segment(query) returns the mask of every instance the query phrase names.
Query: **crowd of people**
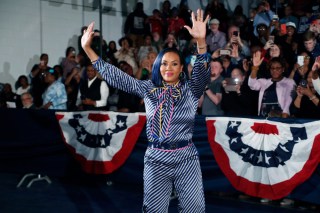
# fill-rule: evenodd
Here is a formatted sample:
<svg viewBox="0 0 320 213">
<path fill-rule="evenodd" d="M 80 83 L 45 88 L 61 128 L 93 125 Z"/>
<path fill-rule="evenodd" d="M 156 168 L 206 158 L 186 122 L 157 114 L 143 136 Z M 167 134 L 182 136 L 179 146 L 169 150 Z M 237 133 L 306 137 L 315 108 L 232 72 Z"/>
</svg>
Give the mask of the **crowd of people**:
<svg viewBox="0 0 320 213">
<path fill-rule="evenodd" d="M 319 1 L 310 2 L 296 1 L 281 1 L 276 5 L 270 1 L 261 1 L 256 8 L 251 8 L 249 18 L 244 14 L 242 8 L 239 4 L 233 12 L 228 12 L 223 4 L 217 0 L 213 0 L 205 7 L 204 14 L 210 16 L 206 34 L 207 54 L 207 61 L 211 68 L 211 74 L 210 81 L 199 101 L 198 114 L 207 115 L 282 117 L 299 117 L 315 119 L 320 118 L 319 95 L 320 91 L 318 73 L 320 50 L 320 18 Z M 3 83 L 0 97 L 0 107 L 35 108 L 62 110 L 104 110 L 126 112 L 145 112 L 143 100 L 134 95 L 129 94 L 114 88 L 105 82 L 93 67 L 81 46 L 81 38 L 83 31 L 88 27 L 82 26 L 78 46 L 79 52 L 73 47 L 66 47 L 65 56 L 60 63 L 52 67 L 48 65 L 49 55 L 45 53 L 41 54 L 39 63 L 34 65 L 29 76 L 20 75 L 12 90 L 11 84 Z M 124 24 L 124 36 L 117 41 L 107 43 L 98 30 L 94 30 L 94 37 L 91 45 L 93 50 L 104 60 L 118 67 L 123 71 L 137 79 L 144 80 L 150 79 L 153 64 L 159 52 L 166 48 L 176 48 L 182 55 L 190 77 L 197 53 L 196 43 L 184 26 L 191 26 L 191 14 L 189 8 L 184 4 L 172 8 L 170 1 L 166 0 L 162 5 L 162 9 L 153 9 L 152 16 L 144 13 L 143 3 L 138 2 L 133 12 L 129 14 Z M 25 104 L 25 97 L 31 99 L 31 103 Z"/>
</svg>

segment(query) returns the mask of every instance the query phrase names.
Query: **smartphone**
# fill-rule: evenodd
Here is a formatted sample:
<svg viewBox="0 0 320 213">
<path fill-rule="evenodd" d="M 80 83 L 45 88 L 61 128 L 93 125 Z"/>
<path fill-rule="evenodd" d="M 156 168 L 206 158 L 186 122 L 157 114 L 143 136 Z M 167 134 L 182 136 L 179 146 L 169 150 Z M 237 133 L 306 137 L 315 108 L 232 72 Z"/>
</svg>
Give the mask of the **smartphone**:
<svg viewBox="0 0 320 213">
<path fill-rule="evenodd" d="M 225 78 L 227 84 L 225 88 L 225 91 L 236 91 L 236 86 L 242 82 L 237 78 Z"/>
<path fill-rule="evenodd" d="M 238 31 L 234 31 L 233 34 L 234 36 L 238 36 L 239 32 Z"/>
<path fill-rule="evenodd" d="M 230 55 L 231 53 L 231 51 L 229 50 L 223 49 L 219 51 L 220 55 Z"/>
<path fill-rule="evenodd" d="M 281 32 L 282 34 L 286 34 L 287 33 L 286 30 L 286 24 L 281 24 L 280 26 Z"/>
<path fill-rule="evenodd" d="M 274 36 L 269 35 L 271 36 L 269 36 L 269 41 L 273 41 L 271 42 L 274 43 Z"/>
<path fill-rule="evenodd" d="M 304 56 L 298 56 L 297 59 L 297 63 L 300 65 L 298 66 L 303 66 L 304 64 Z"/>
</svg>

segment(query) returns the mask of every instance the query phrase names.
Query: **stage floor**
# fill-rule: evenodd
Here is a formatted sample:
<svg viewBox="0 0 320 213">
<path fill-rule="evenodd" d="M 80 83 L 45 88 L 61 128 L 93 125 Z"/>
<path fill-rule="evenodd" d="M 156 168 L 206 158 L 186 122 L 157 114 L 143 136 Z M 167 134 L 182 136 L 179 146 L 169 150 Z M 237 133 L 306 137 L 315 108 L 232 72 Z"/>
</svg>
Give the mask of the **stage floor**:
<svg viewBox="0 0 320 213">
<path fill-rule="evenodd" d="M 5 213 L 20 212 L 41 213 L 39 212 L 54 213 L 92 212 L 97 213 L 103 212 L 110 213 L 130 213 L 141 212 L 142 199 L 143 193 L 141 185 L 127 185 L 114 182 L 108 185 L 105 177 L 101 176 L 84 176 L 76 178 L 50 178 L 53 183 L 49 184 L 45 181 L 38 181 L 33 183 L 30 188 L 26 187 L 27 183 L 31 178 L 26 179 L 27 181 L 18 188 L 16 187 L 22 177 L 21 175 L 9 173 L 0 173 L 0 190 L 3 194 L 0 197 L 0 211 Z M 286 213 L 303 212 L 320 212 L 319 206 L 315 206 L 317 209 L 311 209 L 310 205 L 304 203 L 288 208 L 280 207 L 279 202 L 274 202 L 271 204 L 261 204 L 258 199 L 251 198 L 244 200 L 239 199 L 237 194 L 222 194 L 210 192 L 206 192 L 206 209 L 208 213 L 235 213 L 257 213 L 261 212 L 265 213 L 276 212 Z M 177 202 L 174 198 L 170 204 L 169 213 L 177 212 Z"/>
</svg>

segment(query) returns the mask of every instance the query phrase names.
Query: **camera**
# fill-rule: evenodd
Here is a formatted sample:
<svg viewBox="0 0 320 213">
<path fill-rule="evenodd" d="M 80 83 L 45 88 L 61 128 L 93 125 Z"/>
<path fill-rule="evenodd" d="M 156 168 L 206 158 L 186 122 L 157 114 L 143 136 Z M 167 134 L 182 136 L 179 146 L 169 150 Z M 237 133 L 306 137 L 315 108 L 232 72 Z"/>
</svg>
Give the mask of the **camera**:
<svg viewBox="0 0 320 213">
<path fill-rule="evenodd" d="M 300 65 L 298 66 L 303 66 L 304 64 L 304 56 L 298 56 L 297 59 L 297 63 Z"/>
<path fill-rule="evenodd" d="M 233 34 L 234 36 L 238 36 L 239 34 L 239 32 L 238 31 L 234 31 Z"/>
<path fill-rule="evenodd" d="M 303 79 L 299 82 L 299 84 L 300 86 L 306 88 L 307 88 L 307 80 Z"/>
</svg>

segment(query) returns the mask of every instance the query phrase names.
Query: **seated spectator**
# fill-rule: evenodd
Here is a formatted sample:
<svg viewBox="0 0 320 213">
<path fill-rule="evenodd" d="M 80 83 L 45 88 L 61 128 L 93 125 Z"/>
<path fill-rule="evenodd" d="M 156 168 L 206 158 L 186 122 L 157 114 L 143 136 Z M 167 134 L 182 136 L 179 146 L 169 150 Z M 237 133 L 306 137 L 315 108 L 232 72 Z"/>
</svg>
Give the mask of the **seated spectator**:
<svg viewBox="0 0 320 213">
<path fill-rule="evenodd" d="M 87 75 L 87 80 L 81 82 L 80 87 L 80 91 L 78 96 L 81 100 L 81 104 L 79 100 L 77 104 L 80 110 L 104 110 L 106 109 L 107 101 L 109 94 L 109 89 L 105 81 L 101 80 L 98 76 L 98 72 L 96 71 L 92 65 L 88 65 L 86 69 Z"/>
<path fill-rule="evenodd" d="M 211 74 L 210 81 L 205 90 L 199 101 L 199 106 L 201 109 L 201 114 L 204 115 L 222 115 L 224 114 L 222 108 L 221 110 L 222 90 L 222 82 L 223 78 L 221 75 L 222 71 L 223 73 L 223 68 L 222 61 L 218 59 L 213 59 L 210 63 Z"/>
<path fill-rule="evenodd" d="M 57 80 L 59 75 L 58 72 L 53 69 L 49 69 L 49 70 L 45 72 L 44 77 L 45 75 L 44 80 L 47 84 L 48 86 L 42 96 L 43 100 L 43 106 L 40 108 L 47 109 L 62 110 L 66 110 L 67 108 L 67 96 L 64 84 Z"/>
<path fill-rule="evenodd" d="M 67 75 L 65 82 L 65 84 L 67 95 L 68 100 L 67 105 L 67 109 L 70 111 L 78 110 L 76 105 L 79 89 L 79 88 L 81 81 L 81 73 L 80 68 L 76 67 L 74 67 L 71 72 Z"/>
<path fill-rule="evenodd" d="M 294 117 L 301 118 L 316 119 L 320 119 L 320 111 L 319 102 L 320 96 L 315 90 L 312 81 L 312 72 L 309 72 L 307 79 L 307 84 L 305 85 L 299 85 L 296 90 L 297 94 L 297 95 L 292 104 L 290 109 L 291 113 Z"/>
<path fill-rule="evenodd" d="M 289 79 L 283 76 L 285 66 L 283 62 L 280 58 L 276 57 L 271 59 L 269 63 L 269 69 L 271 74 L 271 78 L 262 78 L 258 79 L 257 76 L 259 71 L 259 67 L 264 59 L 260 57 L 262 52 L 258 51 L 253 54 L 253 65 L 251 68 L 251 74 L 249 78 L 248 83 L 249 87 L 253 90 L 259 91 L 258 115 L 264 117 L 281 117 L 285 118 L 289 117 L 290 113 L 289 108 L 291 104 L 292 100 L 292 92 L 294 91 L 295 83 L 292 79 Z"/>
<path fill-rule="evenodd" d="M 144 36 L 144 43 L 138 50 L 138 61 L 140 62 L 143 58 L 147 57 L 148 53 L 151 52 L 157 52 L 156 46 L 155 48 L 152 44 L 152 39 L 151 35 L 148 35 L 148 34 Z"/>
<path fill-rule="evenodd" d="M 130 112 L 139 112 L 141 107 L 142 108 L 144 109 L 144 105 L 142 99 L 137 96 L 126 92 L 121 90 L 118 90 L 119 99 L 118 100 L 117 107 L 117 111 L 120 112 L 125 112 L 129 113 Z M 127 62 L 123 61 L 119 63 L 119 69 L 131 76 L 133 76 L 133 72 L 132 68 Z"/>
<path fill-rule="evenodd" d="M 5 83 L 3 88 L 0 94 L 0 108 L 16 108 L 17 95 L 12 91 L 12 87 L 9 83 Z"/>
<path fill-rule="evenodd" d="M 44 81 L 44 73 L 50 69 L 52 68 L 48 66 L 49 57 L 48 54 L 44 53 L 40 55 L 40 62 L 39 64 L 35 64 L 31 70 L 30 74 L 31 80 L 31 87 L 30 91 L 34 99 L 34 103 L 36 106 L 37 107 L 41 107 L 43 103 L 42 96 L 42 95 L 46 88 L 46 85 Z"/>
<path fill-rule="evenodd" d="M 135 58 L 135 50 L 132 46 L 132 42 L 130 38 L 126 37 L 122 37 L 119 41 L 119 44 L 121 47 L 114 55 L 117 60 L 117 63 L 121 62 L 119 61 L 124 61 L 128 62 L 133 69 L 134 74 L 136 74 L 138 67 Z"/>
<path fill-rule="evenodd" d="M 17 107 L 18 108 L 22 108 L 22 105 L 20 97 L 21 95 L 22 94 L 29 91 L 30 89 L 30 87 L 27 76 L 23 75 L 19 76 L 17 85 L 20 86 L 17 89 L 16 93 L 18 97 L 17 98 L 17 103 L 16 101 Z"/>
<path fill-rule="evenodd" d="M 179 49 L 178 43 L 174 35 L 175 34 L 169 33 L 167 36 L 166 40 L 165 40 L 162 48 L 164 49 L 167 48 L 174 48 Z"/>
<path fill-rule="evenodd" d="M 21 96 L 22 108 L 25 109 L 36 109 L 36 108 L 33 102 L 33 98 L 31 94 L 32 93 L 26 92 L 24 93 L 22 93 Z"/>
<path fill-rule="evenodd" d="M 147 80 L 151 78 L 151 74 L 152 68 L 150 61 L 148 58 L 149 57 L 145 57 L 140 61 L 139 66 L 137 74 L 136 72 L 135 78 L 142 80 Z"/>
<path fill-rule="evenodd" d="M 62 59 L 61 64 L 61 65 L 63 69 L 63 78 L 65 79 L 67 75 L 74 67 L 78 66 L 78 63 L 76 59 L 76 52 L 75 48 L 70 46 L 70 47 L 67 48 L 65 54 L 65 58 Z"/>
<path fill-rule="evenodd" d="M 110 41 L 108 45 L 108 49 L 106 54 L 107 60 L 109 63 L 114 65 L 117 66 L 117 60 L 114 55 L 117 51 L 117 49 L 116 42 L 114 41 Z"/>
<path fill-rule="evenodd" d="M 208 52 L 212 53 L 218 49 L 225 47 L 225 46 L 227 43 L 226 38 L 226 34 L 223 32 L 219 31 L 219 27 L 220 21 L 217 19 L 211 19 L 209 23 L 209 26 L 210 30 L 207 36 L 206 37 L 206 42 L 208 46 Z"/>
<path fill-rule="evenodd" d="M 234 68 L 231 73 L 231 80 L 235 80 L 236 85 L 230 85 L 227 80 L 223 80 L 222 83 L 223 89 L 221 106 L 225 116 L 257 116 L 258 100 L 258 93 L 250 89 L 248 85 L 248 79 L 242 71 L 238 68 Z"/>
<path fill-rule="evenodd" d="M 152 46 L 156 47 L 158 53 L 159 52 L 163 49 L 164 44 L 162 35 L 157 32 L 153 32 L 152 35 Z"/>
</svg>

